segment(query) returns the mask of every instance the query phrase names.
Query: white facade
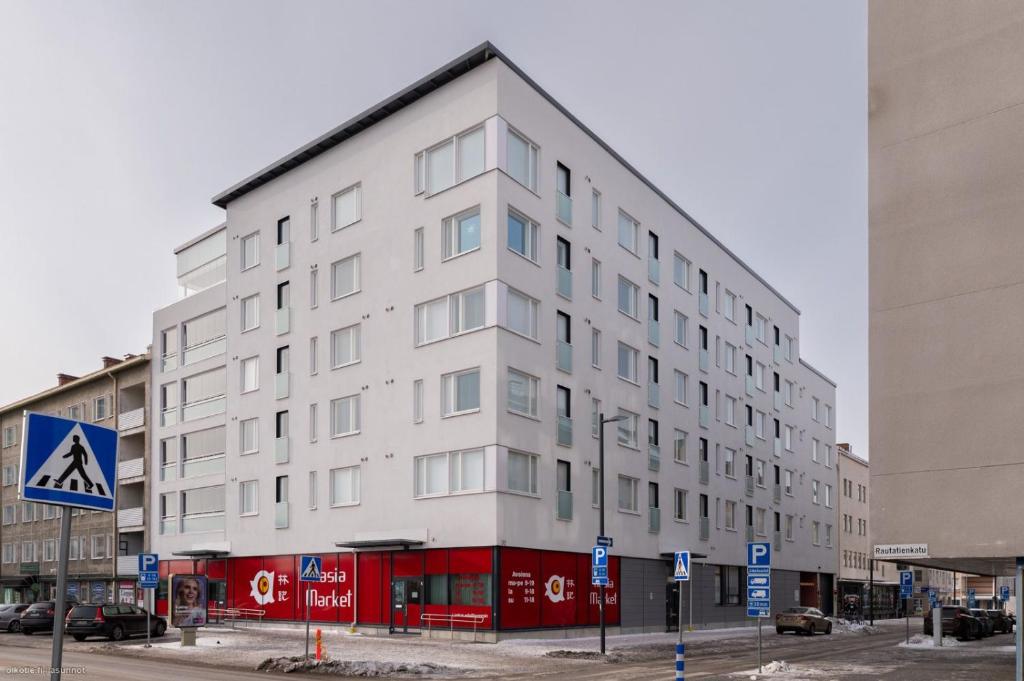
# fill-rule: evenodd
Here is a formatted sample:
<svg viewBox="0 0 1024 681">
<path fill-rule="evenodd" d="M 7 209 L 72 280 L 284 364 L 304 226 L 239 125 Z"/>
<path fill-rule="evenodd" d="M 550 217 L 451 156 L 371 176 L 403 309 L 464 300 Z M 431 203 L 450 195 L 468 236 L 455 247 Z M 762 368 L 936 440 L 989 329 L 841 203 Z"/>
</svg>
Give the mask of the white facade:
<svg viewBox="0 0 1024 681">
<path fill-rule="evenodd" d="M 154 550 L 162 554 L 214 547 L 238 556 L 335 550 L 335 542 L 365 539 L 421 539 L 426 547 L 513 546 L 588 552 L 599 529 L 592 498 L 599 443 L 592 433 L 593 399 L 609 417 L 623 409 L 637 416 L 635 443 L 619 444 L 618 424 L 606 425 L 606 530 L 618 555 L 651 558 L 682 548 L 708 555 L 708 563 L 742 565 L 748 537 L 776 542 L 774 568 L 836 573 L 835 385 L 799 358 L 799 312 L 501 59 L 491 59 L 345 141 L 227 203 L 225 281 L 159 311 L 154 318 L 154 457 L 160 457 L 160 441 L 196 430 L 224 426 L 223 466 L 196 467 L 197 477 L 178 475 L 153 484 Z M 160 359 L 163 332 L 221 306 L 226 308 L 224 354 L 163 372 Z M 224 412 L 161 426 L 161 385 L 175 383 L 224 366 Z M 171 494 L 181 511 L 183 490 L 222 487 L 223 504 L 201 499 L 207 512 L 184 526 L 180 511 L 160 526 L 161 494 Z M 637 286 L 629 315 L 619 311 L 620 277 Z M 243 331 L 243 310 L 258 295 L 259 325 Z M 629 380 L 619 377 L 619 343 L 636 350 L 635 360 L 622 353 Z M 429 152 L 451 139 L 455 167 L 449 171 L 444 150 Z M 707 481 L 701 481 L 700 440 L 707 441 Z M 624 237 L 637 225 L 633 251 L 620 245 L 620 220 Z M 676 490 L 685 491 L 684 517 L 676 518 Z M 675 338 L 677 313 L 686 318 L 686 338 Z M 685 281 L 676 282 L 677 256 L 687 262 Z M 701 535 L 701 495 L 707 499 L 706 537 Z M 536 301 L 533 322 L 517 293 Z M 675 455 L 676 432 L 685 433 L 686 446 Z M 745 473 L 747 455 L 753 460 L 750 492 Z M 258 447 L 251 446 L 252 419 L 257 419 Z M 701 383 L 707 386 L 707 409 L 700 406 Z M 700 351 L 702 326 L 707 332 L 707 352 Z M 747 505 L 752 517 L 752 537 L 746 531 Z M 419 317 L 417 305 L 435 303 Z M 287 431 L 277 426 L 287 411 Z"/>
</svg>

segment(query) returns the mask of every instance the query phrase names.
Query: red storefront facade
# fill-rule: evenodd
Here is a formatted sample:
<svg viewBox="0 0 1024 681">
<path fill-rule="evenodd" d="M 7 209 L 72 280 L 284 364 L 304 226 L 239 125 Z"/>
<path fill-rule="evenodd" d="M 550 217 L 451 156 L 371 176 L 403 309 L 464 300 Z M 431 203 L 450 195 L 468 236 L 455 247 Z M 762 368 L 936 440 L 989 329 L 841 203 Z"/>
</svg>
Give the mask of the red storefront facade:
<svg viewBox="0 0 1024 681">
<path fill-rule="evenodd" d="M 590 554 L 503 547 L 475 547 L 467 548 L 353 552 L 320 554 L 323 564 L 320 583 L 305 583 L 298 581 L 300 554 L 253 557 L 161 561 L 160 568 L 161 586 L 158 592 L 157 613 L 167 615 L 166 576 L 185 573 L 205 574 L 209 580 L 209 608 L 243 608 L 264 611 L 263 619 L 274 621 L 303 621 L 308 598 L 312 622 L 377 627 L 400 631 L 424 628 L 423 615 L 477 615 L 480 629 L 517 630 L 595 626 L 599 622 L 598 589 L 590 584 Z M 609 564 L 610 585 L 606 591 L 608 625 L 619 624 L 619 558 L 612 556 Z"/>
</svg>

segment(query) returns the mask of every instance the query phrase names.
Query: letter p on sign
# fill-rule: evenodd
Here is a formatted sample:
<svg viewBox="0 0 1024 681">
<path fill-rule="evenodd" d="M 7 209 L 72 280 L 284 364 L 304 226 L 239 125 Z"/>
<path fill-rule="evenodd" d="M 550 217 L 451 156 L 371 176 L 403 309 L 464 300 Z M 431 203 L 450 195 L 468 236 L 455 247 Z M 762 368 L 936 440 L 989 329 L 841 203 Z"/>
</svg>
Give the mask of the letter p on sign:
<svg viewBox="0 0 1024 681">
<path fill-rule="evenodd" d="M 139 554 L 139 572 L 157 571 L 158 567 L 158 554 Z"/>
</svg>

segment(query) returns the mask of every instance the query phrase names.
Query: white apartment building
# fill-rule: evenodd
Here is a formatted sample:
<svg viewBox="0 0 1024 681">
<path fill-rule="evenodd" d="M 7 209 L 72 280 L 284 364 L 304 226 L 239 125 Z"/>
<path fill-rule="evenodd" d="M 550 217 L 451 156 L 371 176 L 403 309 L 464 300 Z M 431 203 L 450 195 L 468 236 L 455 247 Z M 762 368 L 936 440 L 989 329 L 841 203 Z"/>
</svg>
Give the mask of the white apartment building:
<svg viewBox="0 0 1024 681">
<path fill-rule="evenodd" d="M 836 564 L 835 384 L 799 356 L 799 311 L 488 42 L 217 196 L 227 222 L 178 249 L 179 279 L 186 297 L 154 314 L 154 434 L 153 535 L 164 573 L 206 572 L 213 601 L 265 610 L 265 618 L 300 619 L 303 594 L 296 584 L 299 554 L 322 554 L 328 575 L 313 600 L 313 618 L 381 629 L 418 629 L 425 615 L 474 614 L 494 634 L 550 627 L 589 627 L 597 622 L 597 593 L 589 578 L 590 549 L 598 533 L 596 415 L 627 417 L 606 427 L 606 534 L 614 538 L 608 620 L 622 631 L 677 626 L 669 554 L 683 548 L 695 552 L 694 625 L 707 626 L 745 622 L 745 542 L 760 539 L 774 542 L 773 605 L 814 604 L 830 609 Z"/>
</svg>

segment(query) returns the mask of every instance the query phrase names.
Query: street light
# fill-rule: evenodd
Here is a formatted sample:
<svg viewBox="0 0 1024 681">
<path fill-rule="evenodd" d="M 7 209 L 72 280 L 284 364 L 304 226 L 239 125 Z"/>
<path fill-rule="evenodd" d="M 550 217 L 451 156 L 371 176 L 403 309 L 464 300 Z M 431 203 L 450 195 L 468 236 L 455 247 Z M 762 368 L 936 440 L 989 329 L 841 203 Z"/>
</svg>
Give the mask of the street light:
<svg viewBox="0 0 1024 681">
<path fill-rule="evenodd" d="M 606 419 L 602 411 L 599 415 L 599 536 L 603 537 L 605 533 L 605 515 L 604 510 L 605 486 L 604 475 L 605 471 L 604 454 L 604 427 L 607 423 L 623 421 L 628 418 L 622 414 Z M 600 637 L 600 652 L 603 656 L 606 651 L 605 599 L 605 587 L 602 583 L 599 587 L 599 615 Z"/>
</svg>

